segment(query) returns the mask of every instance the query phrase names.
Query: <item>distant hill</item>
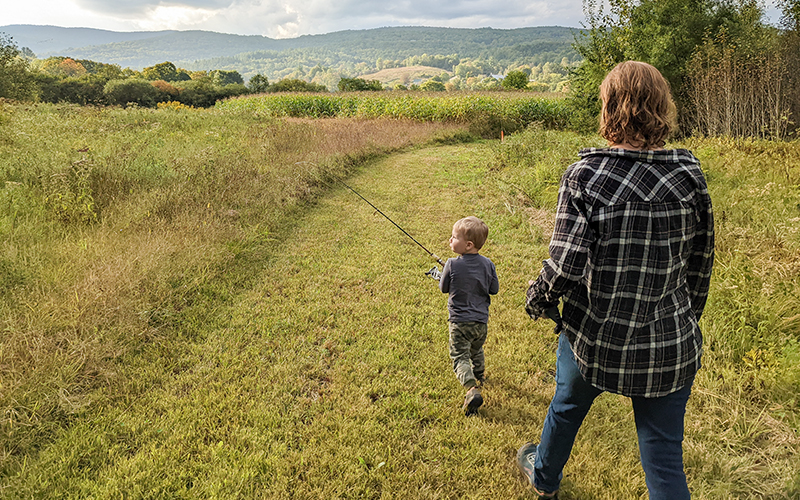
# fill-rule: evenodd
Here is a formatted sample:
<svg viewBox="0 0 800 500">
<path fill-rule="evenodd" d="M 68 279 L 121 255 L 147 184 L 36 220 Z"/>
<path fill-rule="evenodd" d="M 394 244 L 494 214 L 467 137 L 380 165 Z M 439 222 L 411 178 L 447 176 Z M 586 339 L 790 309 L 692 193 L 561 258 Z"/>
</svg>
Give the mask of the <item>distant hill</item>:
<svg viewBox="0 0 800 500">
<path fill-rule="evenodd" d="M 247 78 L 259 72 L 273 81 L 285 77 L 311 79 L 322 71 L 328 76 L 316 78 L 328 85 L 338 80 L 337 74 L 356 76 L 369 74 L 388 67 L 426 65 L 452 72 L 459 63 L 466 61 L 480 61 L 480 74 L 499 73 L 510 67 L 543 65 L 549 62 L 557 66 L 578 61 L 580 57 L 572 48 L 575 29 L 555 26 L 506 29 L 479 28 L 475 29 L 418 27 L 389 27 L 365 30 L 350 30 L 318 35 L 307 35 L 289 39 L 273 39 L 262 36 L 248 36 L 199 31 L 118 32 L 85 28 L 66 28 L 50 26 L 10 25 L 0 27 L 0 31 L 10 35 L 20 48 L 28 47 L 40 58 L 62 56 L 114 64 L 137 70 L 163 62 L 168 61 L 188 70 L 234 69 Z"/>
<path fill-rule="evenodd" d="M 60 55 L 76 48 L 140 40 L 158 37 L 177 32 L 173 31 L 143 32 L 119 32 L 87 28 L 68 28 L 53 26 L 25 25 L 9 25 L 0 27 L 0 31 L 11 36 L 19 48 L 27 47 L 40 57 L 46 57 L 50 55 Z"/>
<path fill-rule="evenodd" d="M 499 73 L 510 67 L 543 65 L 549 62 L 559 67 L 565 60 L 569 64 L 579 61 L 580 57 L 572 47 L 576 29 L 561 27 L 539 27 L 504 30 L 488 28 L 474 29 L 400 27 L 338 32 L 322 35 L 305 36 L 284 40 L 273 40 L 274 48 L 221 57 L 191 60 L 175 57 L 172 62 L 189 70 L 220 69 L 238 71 L 247 78 L 257 73 L 268 76 L 272 80 L 285 77 L 314 78 L 315 73 L 331 69 L 345 75 L 364 75 L 382 69 L 380 61 L 403 61 L 403 66 L 426 65 L 452 71 L 454 66 L 467 59 L 483 61 L 480 74 Z M 440 57 L 436 62 L 429 59 L 434 56 Z M 331 85 L 322 78 L 319 82 Z"/>
</svg>

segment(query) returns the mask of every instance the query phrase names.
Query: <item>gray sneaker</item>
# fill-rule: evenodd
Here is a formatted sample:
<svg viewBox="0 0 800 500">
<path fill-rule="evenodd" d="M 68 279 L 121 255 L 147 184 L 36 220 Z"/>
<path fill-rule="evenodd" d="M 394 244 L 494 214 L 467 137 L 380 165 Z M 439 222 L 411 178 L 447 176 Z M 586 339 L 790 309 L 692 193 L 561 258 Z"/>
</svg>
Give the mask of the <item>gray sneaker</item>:
<svg viewBox="0 0 800 500">
<path fill-rule="evenodd" d="M 483 404 L 483 399 L 481 394 L 481 390 L 477 387 L 472 387 L 467 392 L 463 406 L 463 409 L 466 416 L 476 415 L 479 407 Z"/>
<path fill-rule="evenodd" d="M 557 491 L 551 493 L 547 493 L 539 490 L 534 484 L 534 471 L 538 445 L 529 441 L 521 447 L 517 452 L 516 461 L 520 470 L 534 491 L 539 500 L 557 500 Z"/>
</svg>

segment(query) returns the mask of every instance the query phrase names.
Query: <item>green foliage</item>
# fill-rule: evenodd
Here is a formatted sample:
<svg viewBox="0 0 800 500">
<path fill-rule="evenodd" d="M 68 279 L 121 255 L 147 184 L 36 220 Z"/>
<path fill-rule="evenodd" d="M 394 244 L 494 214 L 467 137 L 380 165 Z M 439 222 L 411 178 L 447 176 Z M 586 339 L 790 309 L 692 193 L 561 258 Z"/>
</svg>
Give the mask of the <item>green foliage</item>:
<svg viewBox="0 0 800 500">
<path fill-rule="evenodd" d="M 380 91 L 384 89 L 380 81 L 376 80 L 372 80 L 368 81 L 360 78 L 342 78 L 337 85 L 338 90 L 341 92 L 368 91 Z"/>
<path fill-rule="evenodd" d="M 34 79 L 39 90 L 39 100 L 43 102 L 54 103 L 64 102 L 85 105 L 99 105 L 106 104 L 107 100 L 104 89 L 109 80 L 97 74 L 86 74 L 79 77 L 62 78 L 44 73 L 35 73 Z"/>
<path fill-rule="evenodd" d="M 268 92 L 327 92 L 328 90 L 326 86 L 295 79 L 283 79 L 269 86 Z"/>
<path fill-rule="evenodd" d="M 91 185 L 92 163 L 86 159 L 75 162 L 67 169 L 52 174 L 42 182 L 45 195 L 44 201 L 56 218 L 65 223 L 81 223 L 85 224 L 97 221 L 98 217 L 97 209 L 93 195 Z"/>
<path fill-rule="evenodd" d="M 389 68 L 420 65 L 451 71 L 464 78 L 496 74 L 525 65 L 541 67 L 548 62 L 558 67 L 565 59 L 571 65 L 581 59 L 570 46 L 574 29 L 558 27 L 543 27 L 502 30 L 487 28 L 466 30 L 442 28 L 402 27 L 339 32 L 305 38 L 267 41 L 270 46 L 241 53 L 235 56 L 217 57 L 202 60 L 197 56 L 172 58 L 183 61 L 196 61 L 185 66 L 195 69 L 216 68 L 237 70 L 246 78 L 258 73 L 266 76 L 272 81 L 287 78 L 298 78 L 325 84 L 334 89 L 341 75 L 363 75 Z M 204 52 L 210 55 L 216 48 L 210 48 Z"/>
<path fill-rule="evenodd" d="M 222 87 L 233 84 L 244 84 L 244 80 L 238 71 L 212 70 L 208 74 L 216 85 Z"/>
<path fill-rule="evenodd" d="M 442 92 L 446 90 L 446 88 L 444 84 L 438 81 L 433 80 L 429 80 L 420 85 L 420 90 L 423 91 L 438 92 Z"/>
<path fill-rule="evenodd" d="M 176 67 L 173 63 L 167 61 L 153 66 L 144 68 L 142 71 L 142 76 L 148 80 L 163 80 L 169 82 L 192 80 L 187 71 Z M 234 83 L 243 83 L 240 81 L 238 82 L 231 82 Z"/>
<path fill-rule="evenodd" d="M 215 85 L 211 79 L 201 79 L 177 83 L 176 86 L 181 90 L 178 99 L 181 103 L 195 107 L 210 107 L 220 100 L 248 93 L 248 89 L 242 84 L 229 84 L 222 87 Z"/>
<path fill-rule="evenodd" d="M 507 89 L 525 89 L 529 82 L 529 78 L 527 74 L 521 71 L 515 70 L 507 73 L 502 81 L 502 86 Z"/>
<path fill-rule="evenodd" d="M 151 107 L 155 106 L 158 98 L 158 90 L 146 80 L 135 78 L 130 79 L 116 80 L 112 80 L 105 84 L 104 89 L 104 93 L 109 104 L 125 106 L 132 104 L 145 107 Z"/>
<path fill-rule="evenodd" d="M 574 111 L 576 129 L 586 130 L 596 119 L 599 108 L 597 90 L 602 79 L 616 64 L 625 60 L 638 60 L 650 63 L 661 71 L 670 84 L 679 109 L 680 121 L 683 134 L 691 132 L 693 117 L 697 110 L 689 96 L 688 81 L 698 69 L 697 65 L 690 67 L 692 59 L 708 39 L 726 32 L 725 39 L 745 58 L 750 58 L 756 65 L 767 64 L 766 60 L 775 50 L 775 44 L 769 40 L 774 37 L 774 29 L 764 24 L 762 7 L 753 1 L 733 3 L 722 0 L 615 0 L 610 3 L 610 10 L 607 14 L 601 1 L 585 0 L 584 9 L 589 27 L 576 37 L 575 49 L 584 58 L 580 68 L 570 74 L 570 106 Z"/>
<path fill-rule="evenodd" d="M 23 100 L 29 99 L 34 95 L 35 89 L 34 82 L 28 67 L 28 61 L 22 57 L 12 38 L 8 37 L 4 34 L 0 34 L 0 98 L 7 98 Z"/>
<path fill-rule="evenodd" d="M 269 85 L 268 78 L 260 74 L 256 74 L 250 78 L 247 84 L 247 87 L 251 93 L 263 93 L 268 91 Z"/>
</svg>

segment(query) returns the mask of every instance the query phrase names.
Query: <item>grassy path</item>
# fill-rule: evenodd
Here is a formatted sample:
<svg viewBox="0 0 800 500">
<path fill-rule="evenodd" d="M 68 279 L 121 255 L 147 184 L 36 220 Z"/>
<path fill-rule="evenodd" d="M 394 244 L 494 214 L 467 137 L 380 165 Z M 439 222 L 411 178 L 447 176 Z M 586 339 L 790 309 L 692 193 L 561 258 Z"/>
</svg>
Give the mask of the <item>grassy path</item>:
<svg viewBox="0 0 800 500">
<path fill-rule="evenodd" d="M 163 397 L 182 434 L 166 437 L 160 450 L 132 457 L 130 477 L 151 470 L 155 460 L 169 478 L 209 475 L 209 481 L 193 485 L 192 493 L 290 498 L 525 498 L 528 492 L 514 470 L 513 459 L 517 445 L 538 434 L 551 390 L 555 340 L 548 332 L 549 325 L 530 323 L 520 305 L 527 276 L 537 270 L 545 247 L 531 245 L 527 220 L 509 213 L 486 178 L 486 149 L 460 146 L 420 150 L 391 157 L 368 167 L 348 182 L 434 252 L 448 256 L 447 240 L 453 220 L 473 213 L 487 220 L 492 232 L 484 253 L 496 261 L 502 290 L 493 304 L 487 355 L 490 384 L 480 418 L 467 419 L 459 412 L 463 394 L 451 372 L 447 353 L 446 298 L 423 273 L 432 265 L 425 253 L 387 221 L 342 187 L 321 200 L 282 242 L 276 242 L 274 258 L 261 272 L 263 279 L 232 308 L 229 326 L 208 335 L 201 362 L 182 375 Z M 632 498 L 642 493 L 644 484 L 636 467 L 631 418 L 626 421 L 626 458 L 610 480 L 629 489 Z M 612 414 L 586 430 L 606 434 L 618 427 Z M 593 459 L 577 468 L 604 466 L 609 462 Z M 170 464 L 165 456 L 193 458 Z M 613 498 L 626 498 L 618 489 Z"/>
<path fill-rule="evenodd" d="M 151 358 L 164 355 L 160 374 L 140 376 L 141 395 L 102 415 L 77 422 L 57 445 L 43 457 L 51 466 L 38 468 L 40 476 L 19 475 L 30 488 L 65 492 L 78 497 L 227 498 L 529 498 L 529 492 L 514 468 L 516 447 L 538 437 L 552 390 L 556 339 L 545 322 L 530 322 L 521 305 L 527 278 L 538 271 L 546 246 L 525 215 L 511 212 L 487 174 L 489 150 L 480 144 L 420 149 L 389 157 L 362 169 L 347 182 L 438 255 L 449 257 L 447 241 L 454 220 L 474 213 L 490 225 L 490 239 L 483 252 L 497 264 L 502 289 L 492 305 L 488 339 L 486 403 L 478 418 L 465 418 L 459 409 L 464 395 L 452 372 L 447 352 L 446 298 L 424 273 L 432 264 L 427 254 L 344 187 L 335 187 L 248 268 L 253 286 L 243 294 L 214 302 L 213 309 L 200 314 L 209 324 L 194 326 L 182 352 L 159 353 L 159 345 L 152 345 Z M 640 498 L 646 491 L 638 460 L 631 409 L 626 399 L 608 395 L 599 399 L 579 437 L 563 486 L 563 499 Z"/>
</svg>

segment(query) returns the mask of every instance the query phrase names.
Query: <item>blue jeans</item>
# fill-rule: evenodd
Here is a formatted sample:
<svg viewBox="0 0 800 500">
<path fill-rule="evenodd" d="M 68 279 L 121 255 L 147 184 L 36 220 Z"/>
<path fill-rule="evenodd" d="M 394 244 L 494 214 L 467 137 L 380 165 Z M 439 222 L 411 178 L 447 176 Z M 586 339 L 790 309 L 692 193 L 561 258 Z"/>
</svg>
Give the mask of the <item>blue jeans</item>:
<svg viewBox="0 0 800 500">
<path fill-rule="evenodd" d="M 682 447 L 685 409 L 691 389 L 691 384 L 676 392 L 660 398 L 632 397 L 641 460 L 651 500 L 681 500 L 690 498 L 683 466 Z M 569 457 L 578 431 L 595 398 L 603 392 L 584 380 L 576 363 L 571 346 L 566 336 L 563 332 L 560 336 L 557 357 L 556 380 L 557 387 L 544 422 L 541 440 L 538 446 L 534 475 L 534 484 L 539 491 L 552 492 L 558 490 L 562 477 L 562 471 Z"/>
</svg>

